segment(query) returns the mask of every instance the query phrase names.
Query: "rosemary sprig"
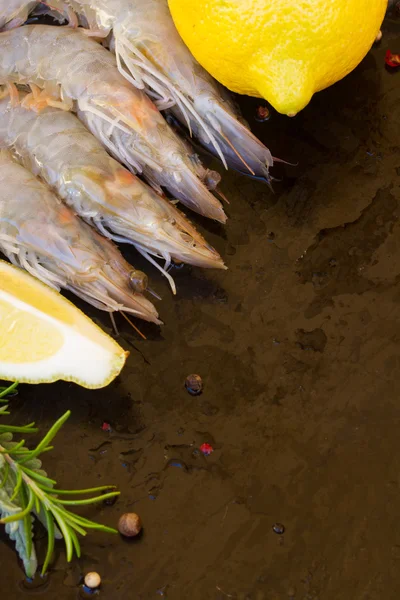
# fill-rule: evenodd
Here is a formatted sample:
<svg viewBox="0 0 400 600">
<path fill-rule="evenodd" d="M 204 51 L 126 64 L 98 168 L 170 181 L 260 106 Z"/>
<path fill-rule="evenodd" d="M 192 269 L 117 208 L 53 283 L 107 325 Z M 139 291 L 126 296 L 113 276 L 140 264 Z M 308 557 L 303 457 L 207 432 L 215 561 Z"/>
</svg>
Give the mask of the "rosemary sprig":
<svg viewBox="0 0 400 600">
<path fill-rule="evenodd" d="M 81 490 L 66 490 L 55 488 L 56 481 L 48 477 L 42 466 L 39 456 L 52 449 L 51 442 L 71 413 L 67 411 L 51 428 L 35 448 L 31 450 L 26 447 L 24 438 L 19 442 L 13 442 L 13 433 L 30 434 L 38 431 L 33 422 L 21 427 L 16 426 L 0 425 L 0 524 L 4 524 L 9 535 L 16 543 L 16 548 L 24 564 L 27 577 L 33 577 L 37 568 L 37 561 L 33 542 L 32 523 L 32 515 L 36 516 L 46 527 L 48 535 L 47 552 L 41 571 L 42 576 L 46 573 L 53 554 L 55 539 L 63 537 L 65 543 L 67 560 L 71 561 L 74 554 L 79 557 L 81 553 L 80 545 L 77 534 L 85 536 L 88 529 L 117 533 L 115 529 L 102 525 L 78 515 L 65 506 L 79 506 L 93 504 L 119 495 L 114 486 L 103 486 Z M 18 384 L 14 383 L 8 388 L 0 388 L 0 402 L 16 389 Z M 58 497 L 100 493 L 104 494 L 83 499 L 66 499 Z M 8 404 L 0 407 L 0 416 L 8 414 Z"/>
<path fill-rule="evenodd" d="M 0 400 L 2 400 L 2 403 L 8 401 L 3 399 L 7 397 L 10 398 L 16 391 L 18 386 L 18 382 L 13 382 L 10 386 L 6 387 L 0 386 Z"/>
</svg>

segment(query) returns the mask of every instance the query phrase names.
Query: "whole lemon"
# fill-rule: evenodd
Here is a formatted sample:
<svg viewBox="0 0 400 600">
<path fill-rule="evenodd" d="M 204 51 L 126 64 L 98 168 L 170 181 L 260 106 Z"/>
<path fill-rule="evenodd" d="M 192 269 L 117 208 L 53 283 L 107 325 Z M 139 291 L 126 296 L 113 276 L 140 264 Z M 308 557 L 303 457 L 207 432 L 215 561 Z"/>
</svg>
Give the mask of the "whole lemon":
<svg viewBox="0 0 400 600">
<path fill-rule="evenodd" d="M 290 115 L 296 114 L 308 104 L 313 94 L 335 83 L 354 69 L 368 52 L 378 34 L 387 6 L 386 0 L 169 0 L 169 6 L 177 29 L 194 56 L 207 71 L 228 88 L 238 93 L 264 98 L 271 103 L 278 112 Z"/>
</svg>

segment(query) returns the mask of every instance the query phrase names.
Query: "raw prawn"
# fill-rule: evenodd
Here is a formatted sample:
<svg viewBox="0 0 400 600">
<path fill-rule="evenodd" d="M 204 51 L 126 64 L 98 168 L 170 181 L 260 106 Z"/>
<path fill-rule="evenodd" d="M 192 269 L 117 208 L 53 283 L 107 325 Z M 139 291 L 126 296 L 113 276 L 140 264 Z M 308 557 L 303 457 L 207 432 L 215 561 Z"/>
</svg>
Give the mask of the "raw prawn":
<svg viewBox="0 0 400 600">
<path fill-rule="evenodd" d="M 223 163 L 245 174 L 270 181 L 269 169 L 273 164 L 273 159 L 269 150 L 254 136 L 236 108 L 227 92 L 207 73 L 193 57 L 176 30 L 166 0 L 56 0 L 61 8 L 65 3 L 81 17 L 81 23 L 90 29 L 95 36 L 109 36 L 110 46 L 116 54 L 119 71 L 136 87 L 149 89 L 160 109 L 167 108 L 174 104 L 173 111 L 179 120 L 188 127 L 205 147 L 221 158 Z"/>
<path fill-rule="evenodd" d="M 189 207 L 202 215 L 225 222 L 226 216 L 219 201 L 213 196 L 199 178 L 215 183 L 214 174 L 205 170 L 194 156 L 190 158 L 184 145 L 169 126 L 146 94 L 135 88 L 118 72 L 115 57 L 102 46 L 75 29 L 42 25 L 28 25 L 0 34 L 0 84 L 20 83 L 30 85 L 32 92 L 25 100 L 26 105 L 40 109 L 47 105 L 69 110 L 76 109 L 80 117 L 114 156 L 138 172 L 142 172 L 156 186 L 162 185 Z M 121 133 L 125 134 L 123 147 L 120 140 L 116 143 Z"/>
<path fill-rule="evenodd" d="M 63 288 L 71 291 L 97 308 L 110 312 L 123 311 L 145 320 L 160 324 L 155 306 L 140 293 L 134 292 L 130 287 L 130 281 L 144 290 L 147 279 L 145 274 L 135 270 L 127 263 L 112 242 L 103 238 L 88 225 L 82 221 L 50 191 L 48 187 L 15 161 L 8 151 L 0 150 L 0 249 L 14 265 L 24 268 L 39 279 L 58 290 Z"/>
<path fill-rule="evenodd" d="M 14 107 L 7 97 L 0 101 L 0 146 L 10 148 L 24 166 L 47 182 L 72 209 L 87 222 L 95 226 L 104 235 L 116 241 L 131 243 L 167 277 L 174 291 L 175 287 L 173 280 L 166 270 L 173 259 L 202 267 L 225 268 L 221 257 L 201 236 L 180 211 L 109 156 L 98 141 L 72 113 L 49 107 L 37 113 L 18 104 Z M 164 259 L 166 264 L 164 269 L 152 259 L 150 255 Z M 27 97 L 20 93 L 20 99 Z"/>
</svg>

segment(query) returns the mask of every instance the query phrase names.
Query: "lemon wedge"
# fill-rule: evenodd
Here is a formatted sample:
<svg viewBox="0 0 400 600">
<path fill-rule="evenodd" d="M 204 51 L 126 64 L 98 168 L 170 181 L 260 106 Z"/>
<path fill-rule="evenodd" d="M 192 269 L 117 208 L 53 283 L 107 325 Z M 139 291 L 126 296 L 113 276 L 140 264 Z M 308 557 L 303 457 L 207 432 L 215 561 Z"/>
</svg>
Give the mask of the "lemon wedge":
<svg viewBox="0 0 400 600">
<path fill-rule="evenodd" d="M 59 380 L 72 381 L 84 387 L 93 389 L 107 386 L 121 371 L 129 354 L 95 324 L 82 312 L 60 294 L 20 269 L 0 259 L 0 379 L 30 383 L 49 383 Z"/>
</svg>

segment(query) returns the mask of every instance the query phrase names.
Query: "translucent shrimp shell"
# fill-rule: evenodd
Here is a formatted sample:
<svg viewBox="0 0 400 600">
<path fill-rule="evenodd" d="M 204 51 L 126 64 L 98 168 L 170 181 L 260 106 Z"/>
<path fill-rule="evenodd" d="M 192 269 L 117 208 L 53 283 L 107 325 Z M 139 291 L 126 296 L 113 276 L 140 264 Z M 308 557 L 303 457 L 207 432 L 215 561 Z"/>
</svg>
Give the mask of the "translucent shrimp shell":
<svg viewBox="0 0 400 600">
<path fill-rule="evenodd" d="M 148 321 L 159 323 L 156 309 L 143 295 L 133 292 L 130 288 L 129 283 L 131 276 L 145 279 L 145 275 L 135 270 L 126 262 L 113 244 L 103 238 L 82 221 L 67 207 L 61 203 L 46 186 L 27 170 L 15 162 L 8 151 L 2 150 L 0 154 L 0 187 L 2 191 L 0 201 L 0 248 L 13 263 L 24 268 L 38 278 L 57 289 L 63 288 L 70 290 L 96 307 L 110 312 L 122 310 Z"/>
<path fill-rule="evenodd" d="M 73 114 L 54 108 L 47 108 L 38 113 L 19 105 L 14 107 L 7 97 L 0 101 L 0 146 L 11 148 L 23 165 L 46 181 L 73 209 L 77 214 L 96 227 L 107 237 L 133 244 L 145 255 L 151 254 L 163 259 L 168 263 L 173 259 L 203 267 L 225 268 L 221 257 L 202 237 L 183 215 L 175 207 L 110 157 L 98 141 Z M 21 101 L 26 96 L 20 94 Z M 163 270 L 166 277 L 171 277 Z"/>
<path fill-rule="evenodd" d="M 39 4 L 39 0 L 0 0 L 0 30 L 13 28 L 23 24 L 34 7 Z"/>
<path fill-rule="evenodd" d="M 166 0 L 73 0 L 67 0 L 72 9 L 84 16 L 82 23 L 93 30 L 107 35 L 112 29 L 111 48 L 117 53 L 119 69 L 129 81 L 140 88 L 147 88 L 161 109 L 173 106 L 172 110 L 182 123 L 187 126 L 206 148 L 221 158 L 224 164 L 248 175 L 264 178 L 269 182 L 269 169 L 273 164 L 271 153 L 252 133 L 233 103 L 229 94 L 196 61 L 182 40 L 173 22 Z"/>
<path fill-rule="evenodd" d="M 163 182 L 173 194 L 177 187 L 181 198 L 189 207 L 206 216 L 224 222 L 226 217 L 220 203 L 207 189 L 198 177 L 202 172 L 196 169 L 197 163 L 188 156 L 185 147 L 160 114 L 156 107 L 146 95 L 130 85 L 118 71 L 114 56 L 103 47 L 80 32 L 71 28 L 40 25 L 28 25 L 0 35 L 0 83 L 12 82 L 37 85 L 45 91 L 29 99 L 37 109 L 49 103 L 56 106 L 62 104 L 63 108 L 78 109 L 80 115 L 91 130 L 112 153 L 138 171 L 146 167 L 147 172 L 151 171 L 151 180 L 157 182 L 159 175 L 163 174 Z M 123 147 L 116 145 L 111 138 L 114 131 L 127 133 L 126 143 Z"/>
</svg>

